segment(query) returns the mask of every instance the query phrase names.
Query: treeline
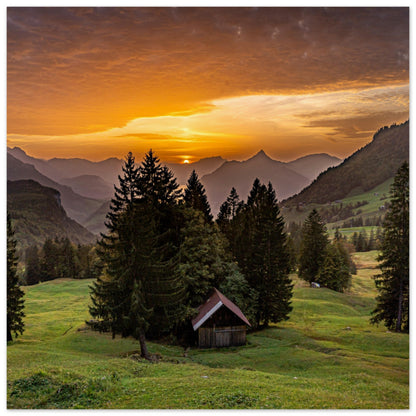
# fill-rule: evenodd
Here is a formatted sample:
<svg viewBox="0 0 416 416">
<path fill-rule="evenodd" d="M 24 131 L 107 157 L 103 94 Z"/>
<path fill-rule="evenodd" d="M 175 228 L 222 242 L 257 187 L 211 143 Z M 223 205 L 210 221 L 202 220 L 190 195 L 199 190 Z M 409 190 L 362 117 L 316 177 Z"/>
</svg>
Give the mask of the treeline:
<svg viewBox="0 0 416 416">
<path fill-rule="evenodd" d="M 382 232 L 381 228 L 377 228 L 377 230 L 375 233 L 372 228 L 369 234 L 364 230 L 359 231 L 361 232 L 356 232 L 352 235 L 350 240 L 354 247 L 356 252 L 364 252 L 373 250 L 377 250 L 380 248 L 382 239 Z"/>
<path fill-rule="evenodd" d="M 344 204 L 343 202 L 336 204 L 321 208 L 319 211 L 320 216 L 326 223 L 330 223 L 340 221 L 356 215 L 358 215 L 363 211 L 359 208 L 369 203 L 365 201 L 358 201 L 355 203 Z"/>
<path fill-rule="evenodd" d="M 103 265 L 97 254 L 95 245 L 75 245 L 67 238 L 46 239 L 42 247 L 32 246 L 28 247 L 25 251 L 25 269 L 23 275 L 23 283 L 30 285 L 59 278 L 85 279 L 96 278 L 102 273 Z"/>
</svg>

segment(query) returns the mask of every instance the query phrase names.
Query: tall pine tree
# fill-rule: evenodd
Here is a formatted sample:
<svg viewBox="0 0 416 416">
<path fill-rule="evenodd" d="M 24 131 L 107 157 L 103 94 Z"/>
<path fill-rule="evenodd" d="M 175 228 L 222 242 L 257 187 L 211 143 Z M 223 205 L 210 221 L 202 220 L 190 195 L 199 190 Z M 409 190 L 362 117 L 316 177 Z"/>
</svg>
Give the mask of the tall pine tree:
<svg viewBox="0 0 416 416">
<path fill-rule="evenodd" d="M 321 218 L 316 209 L 313 209 L 304 223 L 302 229 L 302 239 L 299 262 L 299 277 L 309 282 L 310 283 L 318 281 L 318 273 L 324 261 L 326 253 L 326 249 L 329 242 L 328 239 L 325 226 Z"/>
<path fill-rule="evenodd" d="M 212 223 L 213 218 L 204 187 L 200 181 L 197 173 L 193 170 L 188 180 L 187 185 L 184 192 L 184 199 L 185 205 L 194 209 L 202 212 L 207 223 Z"/>
<path fill-rule="evenodd" d="M 24 312 L 24 293 L 19 284 L 17 273 L 17 269 L 16 242 L 14 238 L 14 233 L 9 215 L 7 215 L 7 341 L 13 341 L 13 333 L 16 337 L 24 332 L 24 324 L 23 319 L 25 315 Z"/>
<path fill-rule="evenodd" d="M 377 297 L 377 306 L 373 312 L 372 323 L 384 322 L 386 327 L 399 332 L 409 332 L 409 166 L 406 161 L 397 172 L 390 192 L 391 196 L 391 204 L 383 224 L 383 233 L 380 250 L 381 252 L 378 258 L 381 273 L 374 278 L 379 293 Z"/>
<path fill-rule="evenodd" d="M 183 296 L 183 288 L 175 270 L 177 265 L 178 249 L 178 186 L 171 171 L 159 163 L 159 159 L 150 151 L 138 169 L 135 165 L 134 157 L 129 153 L 123 167 L 124 176 L 119 178 L 120 186 L 116 188 L 115 197 L 112 201 L 107 225 L 108 231 L 99 243 L 98 253 L 105 266 L 104 274 L 91 287 L 92 305 L 89 312 L 95 319 L 92 325 L 101 330 L 111 330 L 114 335 L 119 332 L 123 336 L 133 335 L 140 340 L 142 356 L 150 358 L 145 341 L 146 331 L 157 335 L 170 327 L 176 318 L 176 314 Z"/>
</svg>

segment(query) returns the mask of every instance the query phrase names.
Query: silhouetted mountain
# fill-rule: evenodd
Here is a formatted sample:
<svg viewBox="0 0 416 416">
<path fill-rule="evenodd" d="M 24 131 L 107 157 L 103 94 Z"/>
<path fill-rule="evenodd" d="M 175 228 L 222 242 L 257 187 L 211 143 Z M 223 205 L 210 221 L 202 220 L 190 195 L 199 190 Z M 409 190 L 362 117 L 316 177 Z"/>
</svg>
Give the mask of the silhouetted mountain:
<svg viewBox="0 0 416 416">
<path fill-rule="evenodd" d="M 58 190 L 61 196 L 62 204 L 68 216 L 82 224 L 102 203 L 102 201 L 84 197 L 76 193 L 68 186 L 57 183 L 46 176 L 37 171 L 34 166 L 22 162 L 8 153 L 7 158 L 7 174 L 8 180 L 16 181 L 15 180 L 31 179 L 42 185 Z"/>
<path fill-rule="evenodd" d="M 311 181 L 307 178 L 297 173 L 292 170 L 284 163 L 272 159 L 262 150 L 253 157 L 245 161 L 232 161 L 226 162 L 214 172 L 202 177 L 201 181 L 205 187 L 212 211 L 215 216 L 218 213 L 220 205 L 224 202 L 232 187 L 235 187 L 241 199 L 245 199 L 252 187 L 254 180 L 257 178 L 262 182 L 267 184 L 270 180 L 276 192 L 279 200 L 286 198 L 298 192 Z"/>
<path fill-rule="evenodd" d="M 42 186 L 37 181 L 30 180 L 7 181 L 7 210 L 11 217 L 17 240 L 21 249 L 33 244 L 42 245 L 47 238 L 57 238 L 68 237 L 72 242 L 84 244 L 95 241 L 95 236 L 75 221 L 67 216 L 65 211 L 61 204 L 60 194 L 57 190 L 47 187 Z"/>
<path fill-rule="evenodd" d="M 88 197 L 96 199 L 107 200 L 114 196 L 114 187 L 109 183 L 105 181 L 100 177 L 95 175 L 81 175 L 76 177 L 68 178 L 64 178 L 59 181 L 63 184 L 70 186 L 75 192 L 82 196 Z"/>
<path fill-rule="evenodd" d="M 287 163 L 287 166 L 294 171 L 306 177 L 312 181 L 321 173 L 330 167 L 336 166 L 340 164 L 342 160 L 336 157 L 329 155 L 325 153 L 316 154 L 308 155 Z"/>
<path fill-rule="evenodd" d="M 40 159 L 29 156 L 21 149 L 17 147 L 12 148 L 8 148 L 8 153 L 10 154 L 20 161 L 33 165 L 39 172 L 57 182 L 61 182 L 62 179 L 83 175 L 95 175 L 100 177 L 107 182 L 111 184 L 117 183 L 117 176 L 120 174 L 122 165 L 122 160 L 115 158 L 111 158 L 98 162 L 93 162 L 85 159 L 75 158 L 70 158 L 66 159 L 60 158 L 55 158 L 48 160 Z"/>
<path fill-rule="evenodd" d="M 319 176 L 313 183 L 298 194 L 286 200 L 284 204 L 289 206 L 301 203 L 325 203 L 335 201 L 350 196 L 368 191 L 379 185 L 394 176 L 403 162 L 409 159 L 409 121 L 399 125 L 386 126 L 382 128 L 373 136 L 373 140 L 365 146 L 357 151 L 336 167 L 330 168 Z"/>
<path fill-rule="evenodd" d="M 169 163 L 165 163 L 173 172 L 177 180 L 178 184 L 186 184 L 193 170 L 195 170 L 199 177 L 201 177 L 207 174 L 211 173 L 220 167 L 226 160 L 219 156 L 213 157 L 204 158 L 196 162 L 187 164 Z"/>
</svg>

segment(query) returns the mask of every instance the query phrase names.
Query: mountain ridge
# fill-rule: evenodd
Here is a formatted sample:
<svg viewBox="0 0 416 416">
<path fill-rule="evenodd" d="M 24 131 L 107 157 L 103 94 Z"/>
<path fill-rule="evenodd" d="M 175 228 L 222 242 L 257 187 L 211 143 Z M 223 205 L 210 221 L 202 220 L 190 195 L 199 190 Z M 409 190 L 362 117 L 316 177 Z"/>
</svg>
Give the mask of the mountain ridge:
<svg viewBox="0 0 416 416">
<path fill-rule="evenodd" d="M 356 192 L 367 191 L 382 183 L 395 175 L 399 167 L 405 160 L 409 160 L 409 120 L 399 125 L 394 124 L 389 127 L 385 126 L 375 133 L 371 142 L 356 151 L 336 167 L 331 167 L 321 174 L 308 186 L 297 194 L 281 202 L 288 206 L 302 203 L 326 203 L 342 199 Z"/>
<path fill-rule="evenodd" d="M 62 204 L 68 216 L 82 224 L 87 217 L 101 205 L 102 201 L 97 200 L 79 195 L 73 191 L 71 187 L 57 183 L 45 175 L 39 172 L 33 165 L 25 163 L 17 159 L 8 152 L 7 159 L 7 174 L 8 180 L 33 180 L 46 187 L 52 188 L 60 192 Z"/>
<path fill-rule="evenodd" d="M 44 186 L 31 179 L 27 180 L 7 181 L 7 210 L 11 217 L 17 240 L 21 249 L 23 249 L 31 245 L 42 245 L 47 238 L 58 238 L 67 237 L 74 243 L 84 244 L 93 242 L 96 237 L 89 231 L 77 222 L 68 217 L 61 203 L 60 193 L 55 189 Z"/>
</svg>

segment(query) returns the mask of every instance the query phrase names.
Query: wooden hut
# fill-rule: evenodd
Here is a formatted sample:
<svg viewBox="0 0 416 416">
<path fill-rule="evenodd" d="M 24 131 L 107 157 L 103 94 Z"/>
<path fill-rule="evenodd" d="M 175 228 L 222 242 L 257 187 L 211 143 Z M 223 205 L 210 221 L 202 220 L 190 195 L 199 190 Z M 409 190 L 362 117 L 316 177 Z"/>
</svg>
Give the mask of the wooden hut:
<svg viewBox="0 0 416 416">
<path fill-rule="evenodd" d="M 216 289 L 214 289 L 207 301 L 198 308 L 198 315 L 192 320 L 192 324 L 194 331 L 198 331 L 198 346 L 202 348 L 223 347 L 244 345 L 246 342 L 246 325 L 251 326 L 248 320 L 237 306 Z"/>
</svg>

